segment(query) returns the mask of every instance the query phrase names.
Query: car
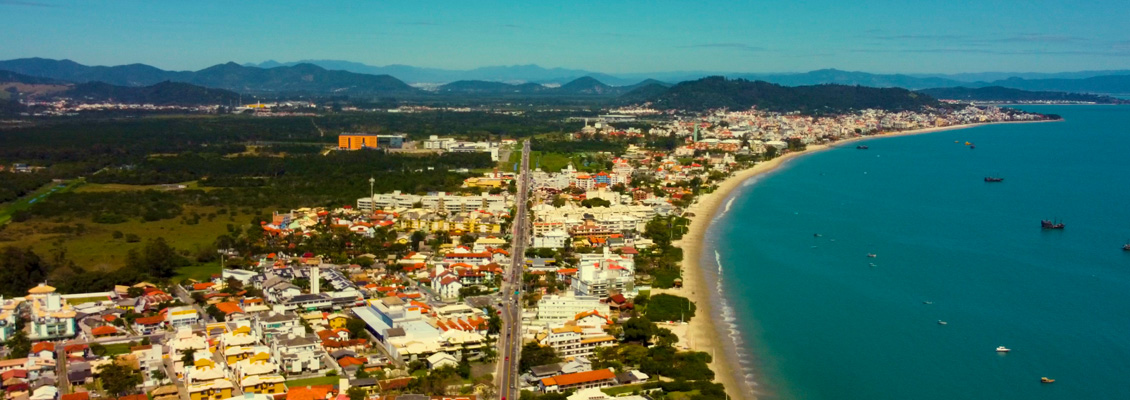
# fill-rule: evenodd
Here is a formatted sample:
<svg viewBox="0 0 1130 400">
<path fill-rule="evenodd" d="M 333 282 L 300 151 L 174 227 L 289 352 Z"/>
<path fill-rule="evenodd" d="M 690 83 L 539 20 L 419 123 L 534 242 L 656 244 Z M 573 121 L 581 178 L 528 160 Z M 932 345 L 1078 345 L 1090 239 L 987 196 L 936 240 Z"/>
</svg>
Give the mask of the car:
<svg viewBox="0 0 1130 400">
<path fill-rule="evenodd" d="M 497 310 L 497 314 L 500 315 L 502 314 L 502 311 L 501 310 Z"/>
<path fill-rule="evenodd" d="M 507 357 L 509 356 L 505 357 L 505 361 L 509 361 L 509 357 Z"/>
</svg>

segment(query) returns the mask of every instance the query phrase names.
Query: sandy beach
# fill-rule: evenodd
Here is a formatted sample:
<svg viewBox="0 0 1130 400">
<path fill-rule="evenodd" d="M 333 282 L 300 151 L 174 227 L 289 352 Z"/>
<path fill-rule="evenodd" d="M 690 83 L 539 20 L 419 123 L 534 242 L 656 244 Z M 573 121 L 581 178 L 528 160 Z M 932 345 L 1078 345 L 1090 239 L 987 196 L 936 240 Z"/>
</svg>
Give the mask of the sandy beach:
<svg viewBox="0 0 1130 400">
<path fill-rule="evenodd" d="M 976 127 L 987 124 L 967 124 L 888 133 L 880 135 L 864 136 L 839 141 L 831 144 L 809 145 L 805 151 L 788 153 L 769 161 L 757 163 L 754 167 L 739 171 L 719 184 L 717 189 L 711 193 L 700 196 L 686 211 L 694 215 L 688 231 L 675 245 L 682 248 L 684 252 L 682 280 L 684 288 L 670 289 L 654 289 L 651 294 L 668 293 L 689 298 L 697 305 L 696 317 L 691 319 L 685 332 L 689 337 L 680 337 L 680 344 L 694 350 L 713 354 L 713 361 L 709 366 L 715 373 L 716 381 L 722 383 L 732 399 L 756 399 L 756 390 L 745 383 L 744 374 L 734 355 L 730 354 L 724 344 L 732 340 L 720 328 L 721 315 L 710 299 L 716 283 L 712 280 L 708 282 L 703 273 L 704 266 L 700 265 L 706 232 L 719 209 L 731 196 L 733 191 L 749 179 L 774 170 L 788 161 L 798 157 L 859 141 L 889 137 L 912 135 Z"/>
</svg>

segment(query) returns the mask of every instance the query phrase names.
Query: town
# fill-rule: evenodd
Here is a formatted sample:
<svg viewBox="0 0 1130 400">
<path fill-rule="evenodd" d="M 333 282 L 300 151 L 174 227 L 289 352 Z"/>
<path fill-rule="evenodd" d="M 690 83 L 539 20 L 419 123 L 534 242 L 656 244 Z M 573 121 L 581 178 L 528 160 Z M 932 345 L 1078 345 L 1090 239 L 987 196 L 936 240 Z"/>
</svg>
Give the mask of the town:
<svg viewBox="0 0 1130 400">
<path fill-rule="evenodd" d="M 725 397 L 710 368 L 711 354 L 695 351 L 686 322 L 695 317 L 695 305 L 680 294 L 682 253 L 677 244 L 693 217 L 686 210 L 733 173 L 806 146 L 889 132 L 980 123 L 1036 120 L 1042 117 L 1001 108 L 969 106 L 952 110 L 890 112 L 875 110 L 821 117 L 758 111 L 719 111 L 669 118 L 647 129 L 615 127 L 636 117 L 595 117 L 565 140 L 577 142 L 655 137 L 659 142 L 627 146 L 623 153 L 596 152 L 581 165 L 542 166 L 540 158 L 531 159 L 527 141 L 474 142 L 434 136 L 413 143 L 401 135 L 342 133 L 335 151 L 467 152 L 488 154 L 500 167 L 465 179 L 462 192 L 359 193 L 355 203 L 277 211 L 219 249 L 222 264 L 206 278 L 122 284 L 107 292 L 60 293 L 46 282 L 29 289 L 25 297 L 1 298 L 0 341 L 7 343 L 0 366 L 6 398 L 39 400 L 104 398 L 216 400 L 235 399 L 412 399 L 513 398 L 586 400 L 664 398 L 664 393 L 691 392 Z M 631 115 L 658 115 L 657 111 L 636 108 Z M 508 343 L 522 347 L 512 358 L 505 349 Z"/>
</svg>

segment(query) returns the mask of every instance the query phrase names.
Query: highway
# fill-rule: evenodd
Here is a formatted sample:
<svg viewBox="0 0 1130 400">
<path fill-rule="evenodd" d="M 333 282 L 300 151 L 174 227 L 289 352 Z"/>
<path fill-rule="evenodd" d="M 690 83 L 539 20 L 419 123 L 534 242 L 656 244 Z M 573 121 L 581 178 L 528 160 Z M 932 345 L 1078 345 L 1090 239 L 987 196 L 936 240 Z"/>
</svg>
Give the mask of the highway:
<svg viewBox="0 0 1130 400">
<path fill-rule="evenodd" d="M 501 289 L 502 313 L 503 328 L 498 341 L 501 358 L 498 369 L 499 393 L 502 400 L 519 398 L 519 372 L 518 367 L 522 343 L 521 324 L 521 289 L 524 266 L 524 252 L 528 242 L 529 226 L 527 205 L 529 189 L 529 164 L 530 144 L 528 140 L 523 142 L 522 156 L 517 177 L 516 213 L 513 220 L 513 229 L 511 251 L 511 262 Z"/>
</svg>

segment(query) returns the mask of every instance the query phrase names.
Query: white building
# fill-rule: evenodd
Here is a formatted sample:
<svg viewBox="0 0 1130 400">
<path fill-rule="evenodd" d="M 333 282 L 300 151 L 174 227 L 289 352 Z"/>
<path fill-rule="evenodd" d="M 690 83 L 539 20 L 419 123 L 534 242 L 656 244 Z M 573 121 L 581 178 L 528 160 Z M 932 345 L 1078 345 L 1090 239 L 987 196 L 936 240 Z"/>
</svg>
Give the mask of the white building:
<svg viewBox="0 0 1130 400">
<path fill-rule="evenodd" d="M 541 323 L 549 325 L 555 325 L 572 320 L 579 314 L 592 311 L 596 311 L 602 315 L 609 315 L 610 311 L 609 305 L 601 302 L 601 298 L 596 296 L 586 296 L 580 295 L 576 296 L 568 295 L 548 295 L 542 297 L 537 304 L 537 320 Z"/>
<path fill-rule="evenodd" d="M 61 295 L 55 292 L 55 288 L 41 283 L 28 291 L 30 293 L 25 298 L 31 307 L 31 314 L 29 338 L 34 341 L 41 340 L 48 340 L 75 337 L 77 326 L 75 321 L 76 313 L 71 305 L 65 303 Z"/>
<path fill-rule="evenodd" d="M 606 246 L 602 253 L 592 254 L 581 254 L 577 267 L 578 271 L 572 282 L 572 288 L 577 295 L 594 296 L 602 298 L 606 297 L 613 292 L 628 294 L 633 298 L 635 293 L 634 258 L 630 255 L 619 255 L 611 253 Z"/>
<path fill-rule="evenodd" d="M 537 248 L 551 248 L 556 249 L 565 247 L 566 243 L 570 236 L 566 231 L 558 229 L 534 235 L 532 247 Z"/>
<path fill-rule="evenodd" d="M 495 194 L 483 193 L 477 196 L 471 195 L 466 196 L 443 192 L 434 192 L 424 195 L 405 194 L 398 191 L 387 194 L 377 194 L 370 197 L 362 197 L 357 200 L 357 209 L 364 211 L 372 211 L 378 209 L 386 210 L 415 208 L 416 203 L 422 204 L 422 208 L 434 211 L 445 211 L 451 213 L 469 212 L 479 210 L 494 212 L 506 211 L 513 200 L 508 193 Z"/>
</svg>

